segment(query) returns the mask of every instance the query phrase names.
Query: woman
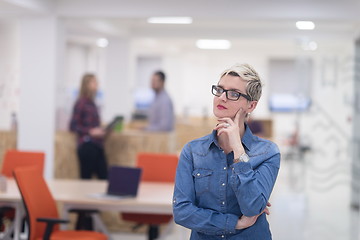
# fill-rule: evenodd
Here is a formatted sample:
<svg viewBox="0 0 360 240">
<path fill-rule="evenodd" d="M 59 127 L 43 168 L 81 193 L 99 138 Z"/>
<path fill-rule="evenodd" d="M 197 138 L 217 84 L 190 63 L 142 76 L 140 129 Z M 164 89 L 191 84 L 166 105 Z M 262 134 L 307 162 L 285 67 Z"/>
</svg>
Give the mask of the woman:
<svg viewBox="0 0 360 240">
<path fill-rule="evenodd" d="M 77 141 L 78 145 L 77 150 L 78 158 L 80 162 L 80 174 L 82 179 L 91 179 L 93 174 L 97 175 L 99 179 L 107 179 L 107 165 L 103 145 L 103 138 L 105 134 L 104 129 L 100 127 L 100 118 L 99 113 L 94 101 L 97 92 L 98 84 L 95 75 L 91 74 L 85 74 L 82 79 L 80 93 L 74 107 L 70 125 L 70 129 L 77 134 Z"/>
<path fill-rule="evenodd" d="M 214 96 L 213 105 L 213 112 L 218 122 L 212 133 L 204 137 L 192 141 L 183 148 L 178 165 L 174 192 L 173 209 L 175 222 L 192 230 L 190 239 L 230 239 L 235 240 L 239 239 L 264 240 L 272 239 L 266 216 L 269 212 L 266 206 L 270 206 L 268 201 L 278 173 L 280 162 L 280 154 L 277 146 L 273 143 L 253 135 L 250 129 L 246 124 L 246 118 L 256 107 L 262 93 L 262 84 L 256 71 L 247 64 L 234 66 L 223 72 L 217 85 L 212 86 L 212 92 Z"/>
</svg>

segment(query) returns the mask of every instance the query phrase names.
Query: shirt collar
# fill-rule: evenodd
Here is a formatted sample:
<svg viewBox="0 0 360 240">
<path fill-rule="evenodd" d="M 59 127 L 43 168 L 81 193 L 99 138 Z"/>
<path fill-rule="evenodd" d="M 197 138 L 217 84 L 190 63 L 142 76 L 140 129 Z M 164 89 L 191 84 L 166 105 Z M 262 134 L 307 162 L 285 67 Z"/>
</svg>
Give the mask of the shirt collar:
<svg viewBox="0 0 360 240">
<path fill-rule="evenodd" d="M 253 136 L 253 134 L 247 124 L 245 122 L 245 132 L 242 138 L 242 143 L 245 148 L 249 151 L 250 151 L 250 147 L 252 142 Z"/>
<path fill-rule="evenodd" d="M 253 134 L 247 124 L 245 122 L 245 132 L 242 138 L 242 143 L 243 145 L 246 149 L 248 151 L 250 150 L 250 146 L 252 141 L 253 135 Z M 220 148 L 217 138 L 216 133 L 217 135 L 217 131 L 215 130 L 214 129 L 210 135 L 210 136 L 208 144 L 208 148 L 210 148 L 212 144 L 213 144 L 219 148 Z"/>
</svg>

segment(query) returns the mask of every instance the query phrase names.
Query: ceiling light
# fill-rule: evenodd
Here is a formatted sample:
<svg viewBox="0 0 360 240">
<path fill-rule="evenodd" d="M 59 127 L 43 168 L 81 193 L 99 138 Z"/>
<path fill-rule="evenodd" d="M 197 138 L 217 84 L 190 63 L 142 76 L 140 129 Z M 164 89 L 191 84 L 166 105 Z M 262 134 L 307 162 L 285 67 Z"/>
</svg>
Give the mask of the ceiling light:
<svg viewBox="0 0 360 240">
<path fill-rule="evenodd" d="M 148 23 L 157 24 L 191 24 L 193 20 L 192 19 L 191 17 L 150 17 L 152 18 L 148 18 L 147 21 Z"/>
<path fill-rule="evenodd" d="M 231 42 L 227 40 L 220 39 L 216 40 L 212 39 L 200 39 L 196 41 L 196 46 L 201 49 L 229 49 L 231 46 Z"/>
<path fill-rule="evenodd" d="M 296 27 L 300 30 L 312 30 L 316 27 L 315 26 L 314 22 L 310 21 L 297 21 L 296 23 Z"/>
<path fill-rule="evenodd" d="M 105 48 L 108 46 L 109 42 L 106 38 L 98 38 L 96 43 L 98 47 Z"/>
</svg>

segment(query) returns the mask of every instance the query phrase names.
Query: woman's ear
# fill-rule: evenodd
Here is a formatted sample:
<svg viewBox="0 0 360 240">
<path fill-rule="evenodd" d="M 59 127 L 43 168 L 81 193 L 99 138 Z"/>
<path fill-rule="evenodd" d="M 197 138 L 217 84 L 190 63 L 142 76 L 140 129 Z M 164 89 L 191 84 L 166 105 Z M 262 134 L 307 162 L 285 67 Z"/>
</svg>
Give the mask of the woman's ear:
<svg viewBox="0 0 360 240">
<path fill-rule="evenodd" d="M 256 107 L 258 102 L 256 101 L 250 101 L 247 106 L 246 112 L 249 113 L 251 113 Z"/>
</svg>

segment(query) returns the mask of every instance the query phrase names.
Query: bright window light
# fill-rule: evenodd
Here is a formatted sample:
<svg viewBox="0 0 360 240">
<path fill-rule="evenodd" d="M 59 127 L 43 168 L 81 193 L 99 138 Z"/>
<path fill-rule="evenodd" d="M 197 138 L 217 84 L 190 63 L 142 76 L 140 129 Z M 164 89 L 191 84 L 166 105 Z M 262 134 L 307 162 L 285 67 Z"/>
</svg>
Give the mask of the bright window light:
<svg viewBox="0 0 360 240">
<path fill-rule="evenodd" d="M 98 47 L 105 48 L 108 46 L 109 42 L 106 38 L 98 38 L 96 43 Z"/>
<path fill-rule="evenodd" d="M 191 24 L 193 20 L 192 19 L 191 17 L 150 17 L 152 18 L 148 18 L 147 21 L 148 23 L 157 24 Z"/>
<path fill-rule="evenodd" d="M 316 27 L 315 26 L 314 22 L 310 21 L 297 21 L 296 23 L 296 27 L 300 30 L 312 30 Z"/>
<path fill-rule="evenodd" d="M 308 42 L 304 42 L 301 47 L 302 47 L 303 50 L 308 51 L 315 51 L 318 47 L 317 43 L 314 41 L 310 41 Z"/>
<path fill-rule="evenodd" d="M 219 39 L 218 40 L 214 39 L 200 39 L 196 41 L 196 46 L 201 49 L 229 49 L 231 46 L 231 42 L 227 40 Z"/>
<path fill-rule="evenodd" d="M 310 43 L 309 41 L 309 50 L 314 51 L 316 50 L 318 46 L 316 42 L 315 41 L 311 41 Z"/>
</svg>

